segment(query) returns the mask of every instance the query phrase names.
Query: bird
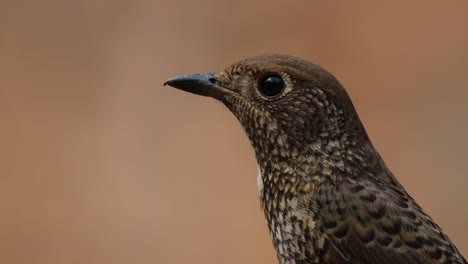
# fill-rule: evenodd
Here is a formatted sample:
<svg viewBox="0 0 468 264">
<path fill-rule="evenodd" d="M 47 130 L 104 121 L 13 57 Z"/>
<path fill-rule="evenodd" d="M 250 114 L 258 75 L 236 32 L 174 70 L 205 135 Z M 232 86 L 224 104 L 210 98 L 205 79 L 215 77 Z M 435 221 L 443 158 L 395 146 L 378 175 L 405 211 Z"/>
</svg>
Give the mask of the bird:
<svg viewBox="0 0 468 264">
<path fill-rule="evenodd" d="M 211 97 L 223 103 L 236 117 L 245 131 L 253 148 L 260 173 L 257 180 L 261 207 L 264 212 L 279 264 L 360 264 L 467 263 L 461 253 L 444 232 L 407 192 L 388 168 L 372 143 L 345 89 L 335 77 L 321 66 L 293 56 L 273 54 L 250 57 L 235 63 L 218 73 L 202 73 L 181 75 L 168 79 L 164 84 L 194 94 Z"/>
</svg>

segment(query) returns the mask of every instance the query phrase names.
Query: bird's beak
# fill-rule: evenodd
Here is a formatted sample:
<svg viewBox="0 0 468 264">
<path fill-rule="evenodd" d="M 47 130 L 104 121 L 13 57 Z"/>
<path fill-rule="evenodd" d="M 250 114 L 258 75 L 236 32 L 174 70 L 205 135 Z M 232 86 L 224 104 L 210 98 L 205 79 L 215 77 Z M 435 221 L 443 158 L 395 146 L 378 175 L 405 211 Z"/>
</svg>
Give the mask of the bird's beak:
<svg viewBox="0 0 468 264">
<path fill-rule="evenodd" d="M 202 96 L 207 96 L 212 97 L 216 99 L 221 100 L 224 95 L 231 91 L 218 85 L 217 84 L 215 76 L 213 73 L 199 73 L 195 74 L 191 74 L 176 76 L 169 79 L 163 85 L 168 85 L 178 89 Z"/>
</svg>

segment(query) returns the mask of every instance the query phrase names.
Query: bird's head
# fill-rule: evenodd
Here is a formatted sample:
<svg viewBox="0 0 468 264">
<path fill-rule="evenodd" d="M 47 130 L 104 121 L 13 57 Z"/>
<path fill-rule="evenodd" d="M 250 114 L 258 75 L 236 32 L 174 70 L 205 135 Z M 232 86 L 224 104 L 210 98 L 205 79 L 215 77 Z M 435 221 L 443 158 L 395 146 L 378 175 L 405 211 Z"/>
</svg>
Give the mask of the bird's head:
<svg viewBox="0 0 468 264">
<path fill-rule="evenodd" d="M 277 164 L 282 161 L 289 161 L 301 162 L 323 154 L 324 147 L 332 151 L 339 145 L 355 141 L 368 140 L 350 100 L 345 90 L 335 77 L 318 65 L 291 56 L 281 55 L 264 55 L 246 59 L 232 65 L 223 71 L 215 74 L 211 73 L 193 74 L 177 76 L 166 81 L 166 84 L 185 91 L 200 95 L 212 97 L 224 103 L 236 116 L 245 130 L 254 148 L 259 163 L 273 161 Z"/>
</svg>

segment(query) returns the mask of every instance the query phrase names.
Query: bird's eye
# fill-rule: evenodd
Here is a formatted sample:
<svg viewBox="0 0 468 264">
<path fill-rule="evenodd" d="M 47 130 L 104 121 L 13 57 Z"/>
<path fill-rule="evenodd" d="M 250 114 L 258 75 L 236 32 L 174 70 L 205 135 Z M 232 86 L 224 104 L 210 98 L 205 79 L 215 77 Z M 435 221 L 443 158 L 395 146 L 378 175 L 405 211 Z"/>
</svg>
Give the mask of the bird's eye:
<svg viewBox="0 0 468 264">
<path fill-rule="evenodd" d="M 259 85 L 259 91 L 260 91 L 262 95 L 269 97 L 274 97 L 279 95 L 283 91 L 285 87 L 285 83 L 283 79 L 279 76 L 274 74 L 270 74 L 265 76 L 260 80 L 258 87 Z"/>
</svg>

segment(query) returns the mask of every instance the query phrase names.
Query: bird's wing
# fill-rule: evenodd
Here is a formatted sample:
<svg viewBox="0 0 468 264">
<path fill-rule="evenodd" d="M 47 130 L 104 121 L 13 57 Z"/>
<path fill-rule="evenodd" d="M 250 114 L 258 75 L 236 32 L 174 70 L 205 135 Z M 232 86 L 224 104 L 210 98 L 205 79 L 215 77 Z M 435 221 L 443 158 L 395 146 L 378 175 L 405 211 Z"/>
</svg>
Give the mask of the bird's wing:
<svg viewBox="0 0 468 264">
<path fill-rule="evenodd" d="M 366 181 L 351 181 L 347 180 L 340 184 L 326 183 L 317 189 L 314 201 L 316 222 L 320 226 L 331 245 L 328 258 L 334 263 L 353 263 L 368 264 L 375 263 L 386 264 L 439 263 L 467 263 L 446 235 L 398 184 L 385 184 L 381 185 Z"/>
</svg>

